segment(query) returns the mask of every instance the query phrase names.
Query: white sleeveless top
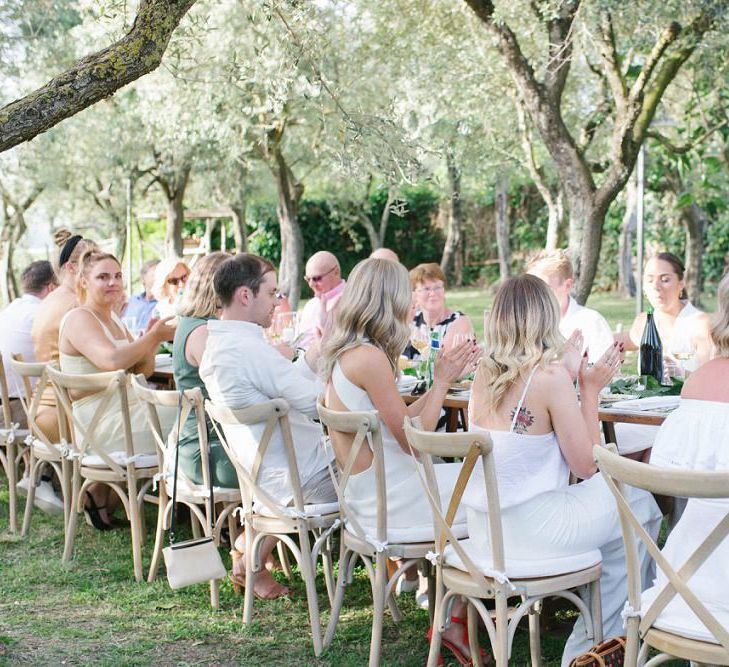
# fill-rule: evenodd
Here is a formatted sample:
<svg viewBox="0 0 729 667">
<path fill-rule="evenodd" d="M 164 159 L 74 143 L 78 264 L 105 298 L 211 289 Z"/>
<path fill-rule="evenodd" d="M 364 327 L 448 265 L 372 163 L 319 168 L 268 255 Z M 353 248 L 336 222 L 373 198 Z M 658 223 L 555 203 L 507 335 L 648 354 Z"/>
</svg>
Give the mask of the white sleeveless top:
<svg viewBox="0 0 729 667">
<path fill-rule="evenodd" d="M 502 509 L 523 503 L 545 492 L 569 486 L 569 468 L 563 456 L 554 431 L 544 434 L 534 435 L 515 433 L 514 428 L 536 368 L 529 375 L 515 412 L 509 432 L 482 428 L 471 421 L 469 431 L 488 433 L 492 438 L 500 505 Z M 463 497 L 463 504 L 476 510 L 487 511 L 482 468 L 476 467 Z"/>
<path fill-rule="evenodd" d="M 694 345 L 693 341 L 696 331 L 696 318 L 703 313 L 687 300 L 684 306 L 678 314 L 675 321 L 672 334 L 670 339 L 662 341 L 664 353 L 674 354 L 690 350 Z"/>
</svg>

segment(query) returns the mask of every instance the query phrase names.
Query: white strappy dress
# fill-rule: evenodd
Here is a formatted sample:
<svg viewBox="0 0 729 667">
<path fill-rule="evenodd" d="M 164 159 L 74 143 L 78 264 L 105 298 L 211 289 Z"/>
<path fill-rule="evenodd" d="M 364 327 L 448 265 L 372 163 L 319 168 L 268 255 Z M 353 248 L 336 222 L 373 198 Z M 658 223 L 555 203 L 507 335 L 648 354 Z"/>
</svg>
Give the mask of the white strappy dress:
<svg viewBox="0 0 729 667">
<path fill-rule="evenodd" d="M 101 448 L 119 462 L 124 463 L 126 456 L 126 447 L 123 426 L 123 422 L 120 417 L 122 408 L 118 394 L 114 394 L 95 430 L 95 446 Z M 135 455 L 140 456 L 136 463 L 138 467 L 149 467 L 157 464 L 157 456 L 153 437 L 143 407 L 133 392 L 128 390 L 128 403 Z M 84 356 L 71 355 L 60 352 L 59 360 L 61 371 L 71 374 L 88 374 L 103 372 Z M 95 394 L 73 401 L 73 413 L 82 425 L 89 425 L 102 398 Z M 171 428 L 175 417 L 174 410 L 159 410 L 160 421 L 164 434 Z M 129 345 L 127 338 L 117 339 L 101 320 L 97 318 L 102 330 L 109 340 L 117 347 Z M 99 455 L 90 455 L 83 458 L 84 465 L 107 465 Z M 119 318 L 112 312 L 112 319 L 122 331 L 127 331 Z M 60 324 L 59 337 L 66 322 L 65 316 Z"/>
<path fill-rule="evenodd" d="M 569 485 L 569 470 L 554 432 L 538 435 L 514 433 L 514 428 L 534 373 L 532 369 L 520 400 L 509 432 L 483 429 L 470 420 L 470 430 L 489 432 L 494 444 L 494 454 L 502 515 L 502 525 L 508 577 L 524 577 L 553 574 L 584 568 L 602 561 L 601 594 L 604 638 L 624 634 L 621 613 L 627 598 L 627 578 L 621 529 L 615 499 L 599 473 L 579 484 Z M 471 551 L 481 555 L 477 563 L 484 568 L 492 567 L 486 501 L 482 479 L 474 476 L 463 497 L 463 503 L 468 506 L 467 517 Z M 660 511 L 650 494 L 637 489 L 629 489 L 629 500 L 638 518 L 651 535 L 657 536 L 661 519 Z M 588 650 L 593 642 L 587 638 L 584 621 L 580 616 L 567 642 L 562 657 L 562 665 L 567 665 L 575 657 Z M 640 553 L 644 583 L 653 576 L 652 561 L 643 548 Z"/>
<path fill-rule="evenodd" d="M 386 480 L 388 541 L 410 543 L 434 540 L 431 509 L 420 481 L 417 466 L 421 465 L 410 455 L 404 452 L 395 438 L 383 422 L 382 435 Z M 351 476 L 345 489 L 345 500 L 364 530 L 371 535 L 375 534 L 377 523 L 376 492 L 374 465 L 366 470 Z M 332 384 L 341 402 L 351 411 L 371 411 L 375 409 L 367 393 L 348 379 L 337 361 L 332 372 Z M 461 467 L 461 463 L 435 465 L 442 505 L 447 507 Z M 460 537 L 465 536 L 465 515 L 459 511 L 454 520 L 454 533 Z M 424 473 L 421 466 L 420 471 L 424 478 Z"/>
</svg>

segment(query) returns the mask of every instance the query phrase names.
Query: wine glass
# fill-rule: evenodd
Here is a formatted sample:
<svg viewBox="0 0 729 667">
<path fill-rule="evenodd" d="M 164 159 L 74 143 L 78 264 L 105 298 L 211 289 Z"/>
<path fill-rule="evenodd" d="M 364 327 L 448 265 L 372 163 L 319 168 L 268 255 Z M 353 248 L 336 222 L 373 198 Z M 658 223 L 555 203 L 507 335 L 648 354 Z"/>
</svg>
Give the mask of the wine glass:
<svg viewBox="0 0 729 667">
<path fill-rule="evenodd" d="M 683 379 L 697 368 L 696 357 L 696 346 L 690 341 L 682 341 L 673 347 L 671 356 L 675 359 L 676 363 L 673 369 L 672 375 L 677 378 Z"/>
<path fill-rule="evenodd" d="M 276 314 L 272 328 L 275 330 L 280 337 L 281 342 L 289 346 L 293 346 L 297 340 L 299 331 L 298 313 L 291 311 Z"/>
<path fill-rule="evenodd" d="M 420 327 L 413 324 L 411 327 L 410 341 L 412 345 L 418 352 L 420 357 L 425 357 L 430 345 L 430 340 L 427 329 L 426 327 Z"/>
</svg>

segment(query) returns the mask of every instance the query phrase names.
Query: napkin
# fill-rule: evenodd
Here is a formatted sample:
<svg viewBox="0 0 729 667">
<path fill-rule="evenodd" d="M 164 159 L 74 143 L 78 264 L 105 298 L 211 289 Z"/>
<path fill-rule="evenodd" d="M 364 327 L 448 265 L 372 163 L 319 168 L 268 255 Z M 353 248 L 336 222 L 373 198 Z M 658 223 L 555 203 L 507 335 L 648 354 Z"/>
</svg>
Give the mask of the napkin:
<svg viewBox="0 0 729 667">
<path fill-rule="evenodd" d="M 419 381 L 416 377 L 407 375 L 402 375 L 398 381 L 397 385 L 398 391 L 402 393 L 411 391 Z"/>
<path fill-rule="evenodd" d="M 668 409 L 672 409 L 678 407 L 680 400 L 680 396 L 656 396 L 637 399 L 616 401 L 610 407 L 613 408 L 642 411 L 648 411 Z"/>
<path fill-rule="evenodd" d="M 167 354 L 156 354 L 155 357 L 155 367 L 158 368 L 169 366 L 170 368 L 172 365 L 172 359 L 171 355 Z"/>
</svg>

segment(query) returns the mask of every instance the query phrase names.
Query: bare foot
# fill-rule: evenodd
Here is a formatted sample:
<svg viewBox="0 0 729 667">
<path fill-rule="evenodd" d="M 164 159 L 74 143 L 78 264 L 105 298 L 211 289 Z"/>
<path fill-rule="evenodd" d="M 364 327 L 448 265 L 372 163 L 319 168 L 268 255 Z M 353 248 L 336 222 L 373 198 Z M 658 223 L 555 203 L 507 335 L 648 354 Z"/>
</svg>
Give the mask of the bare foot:
<svg viewBox="0 0 729 667">
<path fill-rule="evenodd" d="M 278 598 L 289 594 L 289 589 L 276 581 L 266 569 L 264 569 L 256 573 L 255 580 L 254 592 L 256 596 L 261 599 L 270 600 Z"/>
</svg>

